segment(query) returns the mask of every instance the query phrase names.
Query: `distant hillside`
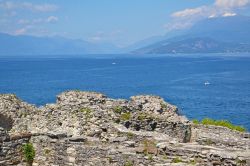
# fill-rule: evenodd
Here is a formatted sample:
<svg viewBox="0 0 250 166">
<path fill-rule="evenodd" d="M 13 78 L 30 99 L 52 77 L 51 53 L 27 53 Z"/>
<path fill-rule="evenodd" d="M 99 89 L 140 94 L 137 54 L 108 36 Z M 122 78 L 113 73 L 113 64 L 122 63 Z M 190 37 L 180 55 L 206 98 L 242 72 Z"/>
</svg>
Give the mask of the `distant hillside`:
<svg viewBox="0 0 250 166">
<path fill-rule="evenodd" d="M 119 49 L 112 45 L 108 44 L 95 44 L 81 40 L 65 39 L 67 38 L 57 37 L 38 37 L 22 35 L 18 36 L 14 36 L 7 34 L 0 33 L 0 56 L 17 55 L 34 55 L 32 56 L 41 55 L 70 55 L 80 54 L 103 53 L 109 53 L 119 51 L 117 50 Z"/>
<path fill-rule="evenodd" d="M 134 51 L 135 53 L 146 54 L 156 54 L 179 53 L 214 53 L 237 52 L 250 52 L 250 17 L 240 16 L 233 17 L 226 17 L 212 18 L 201 21 L 196 24 L 188 31 L 185 34 L 161 41 L 142 48 L 138 49 Z"/>
</svg>

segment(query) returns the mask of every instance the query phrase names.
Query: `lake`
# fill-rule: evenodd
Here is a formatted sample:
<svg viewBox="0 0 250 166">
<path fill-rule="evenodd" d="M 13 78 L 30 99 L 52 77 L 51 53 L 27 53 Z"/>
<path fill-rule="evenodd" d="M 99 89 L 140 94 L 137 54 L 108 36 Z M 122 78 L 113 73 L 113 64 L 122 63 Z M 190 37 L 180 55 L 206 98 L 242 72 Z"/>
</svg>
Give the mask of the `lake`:
<svg viewBox="0 0 250 166">
<path fill-rule="evenodd" d="M 190 119 L 201 119 L 207 117 L 218 119 L 226 119 L 236 124 L 244 126 L 250 130 L 250 57 L 228 57 L 224 56 L 188 57 L 183 56 L 179 57 L 172 57 L 166 56 L 151 58 L 130 57 L 122 58 L 117 57 L 107 58 L 7 58 L 0 58 L 0 93 L 14 93 L 22 99 L 28 102 L 39 106 L 47 103 L 51 103 L 55 102 L 57 94 L 67 90 L 77 90 L 96 91 L 101 92 L 112 98 L 128 98 L 133 95 L 146 94 L 152 94 L 162 96 L 166 101 L 178 106 L 182 114 L 186 115 Z"/>
</svg>

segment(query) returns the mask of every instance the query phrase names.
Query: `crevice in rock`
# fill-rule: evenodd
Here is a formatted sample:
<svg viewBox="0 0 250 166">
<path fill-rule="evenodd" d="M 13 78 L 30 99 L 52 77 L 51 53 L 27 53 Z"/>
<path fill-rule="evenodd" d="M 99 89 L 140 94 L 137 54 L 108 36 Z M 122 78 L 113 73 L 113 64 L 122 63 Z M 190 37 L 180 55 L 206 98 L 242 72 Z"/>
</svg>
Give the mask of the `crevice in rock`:
<svg viewBox="0 0 250 166">
<path fill-rule="evenodd" d="M 12 129 L 13 125 L 13 119 L 5 115 L 0 113 L 0 127 L 1 127 L 6 130 L 8 130 L 8 131 Z"/>
</svg>

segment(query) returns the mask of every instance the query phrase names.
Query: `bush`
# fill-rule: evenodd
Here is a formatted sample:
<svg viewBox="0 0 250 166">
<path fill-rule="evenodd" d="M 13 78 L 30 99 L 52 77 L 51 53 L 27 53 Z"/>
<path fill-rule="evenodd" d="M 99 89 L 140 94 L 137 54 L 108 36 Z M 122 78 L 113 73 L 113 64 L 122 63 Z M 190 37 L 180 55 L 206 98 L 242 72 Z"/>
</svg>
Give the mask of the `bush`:
<svg viewBox="0 0 250 166">
<path fill-rule="evenodd" d="M 128 138 L 131 139 L 135 136 L 135 134 L 131 132 L 128 132 L 127 135 Z"/>
<path fill-rule="evenodd" d="M 174 158 L 172 161 L 173 163 L 177 163 L 184 162 L 178 157 Z"/>
<path fill-rule="evenodd" d="M 35 157 L 35 150 L 32 143 L 28 143 L 24 145 L 23 146 L 23 152 L 25 159 L 27 163 L 32 164 L 33 161 Z"/>
<path fill-rule="evenodd" d="M 122 112 L 122 107 L 118 106 L 117 106 L 113 108 L 114 112 L 118 114 L 121 114 Z"/>
<path fill-rule="evenodd" d="M 153 161 L 153 155 L 152 154 L 148 154 L 147 158 L 148 156 L 148 160 Z"/>
<path fill-rule="evenodd" d="M 91 114 L 93 111 L 89 108 L 83 108 L 79 110 L 81 111 L 79 112 L 82 112 L 85 116 L 86 121 L 87 120 L 92 117 Z"/>
<path fill-rule="evenodd" d="M 133 166 L 133 162 L 132 161 L 128 161 L 123 165 L 126 166 Z"/>
<path fill-rule="evenodd" d="M 126 121 L 130 120 L 131 116 L 131 114 L 132 113 L 129 112 L 121 114 L 120 119 L 122 121 Z"/>
<path fill-rule="evenodd" d="M 142 121 L 146 119 L 147 118 L 147 114 L 143 113 L 139 113 L 138 118 L 139 121 Z"/>
<path fill-rule="evenodd" d="M 195 119 L 191 121 L 195 124 L 199 124 L 199 120 Z"/>
<path fill-rule="evenodd" d="M 212 125 L 226 127 L 232 130 L 235 130 L 240 132 L 244 132 L 247 130 L 244 127 L 240 126 L 234 125 L 230 122 L 226 120 L 215 120 L 208 118 L 206 118 L 202 120 L 201 123 L 201 124 L 206 125 Z M 192 123 L 197 124 L 199 123 L 199 120 L 198 123 L 197 122 L 196 120 L 194 120 L 192 121 L 194 122 Z"/>
</svg>

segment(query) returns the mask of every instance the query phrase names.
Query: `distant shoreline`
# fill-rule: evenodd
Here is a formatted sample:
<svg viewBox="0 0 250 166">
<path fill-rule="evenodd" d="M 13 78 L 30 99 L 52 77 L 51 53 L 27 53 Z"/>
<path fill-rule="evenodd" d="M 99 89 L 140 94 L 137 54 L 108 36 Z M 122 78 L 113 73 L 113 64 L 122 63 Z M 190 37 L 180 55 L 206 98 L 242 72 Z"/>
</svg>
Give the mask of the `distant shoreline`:
<svg viewBox="0 0 250 166">
<path fill-rule="evenodd" d="M 71 58 L 85 58 L 90 59 L 103 58 L 107 59 L 120 58 L 152 58 L 171 57 L 184 57 L 188 58 L 210 57 L 250 57 L 250 53 L 249 52 L 245 52 L 243 53 L 187 53 L 167 54 L 86 54 L 76 55 L 72 54 L 66 55 L 7 55 L 9 56 L 4 55 L 0 55 L 0 59 L 7 58 L 11 59 L 18 58 L 22 58 L 47 59 L 66 58 L 64 59 Z"/>
</svg>

